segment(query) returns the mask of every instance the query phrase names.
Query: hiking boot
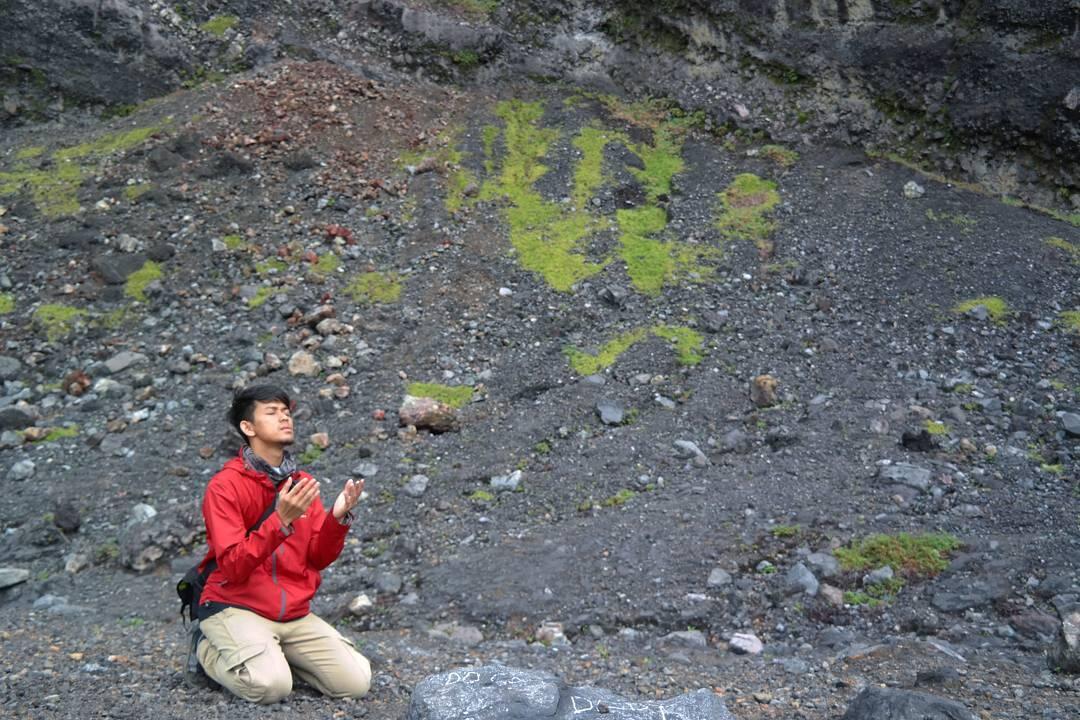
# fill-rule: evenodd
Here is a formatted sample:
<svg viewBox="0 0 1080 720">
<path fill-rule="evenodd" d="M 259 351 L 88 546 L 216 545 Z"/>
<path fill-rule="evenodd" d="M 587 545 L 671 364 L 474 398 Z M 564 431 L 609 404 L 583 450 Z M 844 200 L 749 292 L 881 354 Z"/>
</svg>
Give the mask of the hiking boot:
<svg viewBox="0 0 1080 720">
<path fill-rule="evenodd" d="M 199 661 L 197 652 L 199 643 L 204 637 L 197 620 L 193 624 L 191 632 L 191 641 L 184 668 L 184 679 L 186 684 L 193 689 L 211 689 L 217 687 L 216 683 L 206 674 Z"/>
</svg>

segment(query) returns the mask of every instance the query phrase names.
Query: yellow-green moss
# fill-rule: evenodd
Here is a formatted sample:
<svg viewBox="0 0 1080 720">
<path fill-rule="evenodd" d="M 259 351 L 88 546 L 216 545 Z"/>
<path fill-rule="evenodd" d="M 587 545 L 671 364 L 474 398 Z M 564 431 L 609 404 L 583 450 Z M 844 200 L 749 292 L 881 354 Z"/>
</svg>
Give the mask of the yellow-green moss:
<svg viewBox="0 0 1080 720">
<path fill-rule="evenodd" d="M 644 168 L 629 168 L 642 184 L 650 201 L 654 201 L 662 195 L 670 195 L 672 178 L 684 169 L 684 162 L 681 158 L 683 126 L 675 121 L 662 124 L 654 130 L 654 141 L 653 145 L 637 144 L 631 147 L 631 151 L 641 159 Z"/>
<path fill-rule="evenodd" d="M 324 449 L 316 445 L 312 444 L 307 446 L 304 452 L 299 456 L 298 460 L 301 465 L 311 465 L 318 461 L 324 453 Z"/>
<path fill-rule="evenodd" d="M 272 258 L 263 261 L 256 264 L 255 268 L 257 273 L 261 275 L 269 274 L 273 272 L 280 273 L 284 272 L 288 267 L 287 263 L 282 260 L 276 258 Z"/>
<path fill-rule="evenodd" d="M 618 507 L 625 504 L 637 496 L 637 492 L 627 488 L 623 488 L 613 495 L 603 500 L 601 505 L 605 507 Z"/>
<path fill-rule="evenodd" d="M 931 436 L 939 436 L 949 434 L 949 429 L 948 425 L 942 422 L 926 420 L 924 424 L 925 429 Z"/>
<path fill-rule="evenodd" d="M 1002 298 L 995 296 L 986 296 L 961 302 L 953 308 L 953 312 L 959 314 L 964 314 L 981 305 L 987 309 L 988 314 L 992 321 L 998 324 L 1004 324 L 1007 320 L 1011 312 L 1006 302 Z"/>
<path fill-rule="evenodd" d="M 699 364 L 704 358 L 702 351 L 704 344 L 704 337 L 692 328 L 679 326 L 660 325 L 652 329 L 654 334 L 669 341 L 674 345 L 679 363 L 684 365 L 693 366 Z"/>
<path fill-rule="evenodd" d="M 1068 255 L 1073 263 L 1080 265 L 1080 246 L 1075 245 L 1059 237 L 1049 237 L 1044 241 L 1047 245 L 1063 251 Z"/>
<path fill-rule="evenodd" d="M 97 317 L 93 322 L 96 326 L 110 330 L 116 330 L 126 325 L 133 313 L 131 309 L 127 304 Z"/>
<path fill-rule="evenodd" d="M 947 567 L 949 553 L 962 546 L 956 537 L 946 533 L 934 533 L 915 535 L 901 533 L 896 535 L 875 534 L 837 549 L 834 553 L 842 569 L 849 571 L 861 571 L 888 565 L 896 572 L 912 576 L 925 576 L 937 574 Z"/>
<path fill-rule="evenodd" d="M 229 29 L 236 25 L 238 17 L 230 15 L 220 15 L 212 18 L 200 26 L 201 30 L 216 37 L 223 37 Z"/>
<path fill-rule="evenodd" d="M 152 189 L 153 185 L 149 183 L 139 183 L 125 186 L 124 193 L 125 198 L 130 201 L 135 201 L 143 195 Z"/>
<path fill-rule="evenodd" d="M 468 495 L 468 498 L 473 501 L 479 503 L 487 503 L 493 501 L 496 497 L 491 493 L 481 489 L 477 489 Z"/>
<path fill-rule="evenodd" d="M 335 272 L 340 266 L 340 260 L 336 254 L 329 252 L 318 258 L 317 262 L 311 266 L 311 272 L 316 275 L 321 277 L 325 277 Z"/>
<path fill-rule="evenodd" d="M 490 176 L 494 171 L 494 153 L 495 143 L 499 134 L 499 127 L 492 125 L 486 125 L 482 130 L 482 136 L 485 172 Z"/>
<path fill-rule="evenodd" d="M 86 314 L 86 310 L 79 308 L 58 304 L 47 304 L 39 307 L 33 314 L 34 321 L 45 333 L 48 341 L 56 341 L 66 336 L 74 329 L 76 325 Z"/>
<path fill-rule="evenodd" d="M 1072 310 L 1068 311 L 1064 311 L 1059 314 L 1059 322 L 1064 328 L 1073 333 L 1080 334 L 1080 310 Z"/>
<path fill-rule="evenodd" d="M 30 146 L 16 151 L 15 158 L 17 160 L 24 160 L 33 158 L 42 155 L 45 150 L 45 146 Z"/>
<path fill-rule="evenodd" d="M 235 234 L 231 234 L 222 237 L 222 241 L 227 249 L 233 251 L 243 248 L 245 245 L 245 240 L 241 235 Z"/>
<path fill-rule="evenodd" d="M 79 433 L 79 428 L 76 424 L 62 427 L 52 428 L 49 432 L 43 439 L 44 442 L 50 442 L 65 438 L 77 437 Z"/>
<path fill-rule="evenodd" d="M 34 169 L 18 163 L 11 171 L 0 171 L 0 195 L 11 195 L 27 189 L 42 215 L 50 218 L 73 214 L 79 211 L 77 192 L 84 179 L 100 160 L 110 154 L 135 147 L 162 129 L 165 125 L 153 125 L 121 132 L 105 134 L 89 142 L 55 151 L 52 156 L 54 164 L 46 169 Z"/>
<path fill-rule="evenodd" d="M 400 297 L 403 288 L 397 273 L 367 272 L 356 276 L 345 289 L 355 302 L 363 304 L 386 304 L 396 302 Z"/>
<path fill-rule="evenodd" d="M 699 364 L 703 358 L 702 350 L 704 345 L 704 338 L 691 328 L 659 324 L 650 328 L 639 328 L 622 333 L 602 346 L 598 352 L 594 355 L 568 345 L 564 350 L 572 369 L 580 375 L 593 375 L 609 367 L 628 349 L 651 334 L 669 341 L 675 349 L 679 363 L 690 366 Z"/>
<path fill-rule="evenodd" d="M 460 408 L 470 402 L 473 396 L 473 388 L 468 386 L 449 386 L 433 383 L 411 382 L 406 389 L 406 393 L 410 396 L 431 398 L 451 407 Z"/>
<path fill-rule="evenodd" d="M 722 211 L 715 225 L 725 239 L 748 239 L 758 242 L 768 237 L 776 225 L 765 215 L 773 210 L 780 200 L 776 183 L 747 173 L 738 175 L 728 188 L 719 194 Z"/>
<path fill-rule="evenodd" d="M 612 365 L 618 357 L 633 345 L 647 336 L 649 332 L 648 328 L 639 328 L 621 334 L 608 342 L 594 355 L 585 352 L 571 346 L 564 348 L 564 353 L 567 357 L 573 370 L 583 376 L 595 374 Z"/>
<path fill-rule="evenodd" d="M 542 104 L 513 100 L 500 103 L 495 112 L 504 122 L 504 140 L 506 151 L 499 176 L 485 183 L 482 194 L 485 199 L 507 198 L 511 204 L 506 213 L 510 229 L 510 239 L 518 253 L 518 260 L 525 269 L 541 274 L 554 289 L 565 292 L 578 282 L 599 272 L 605 265 L 591 262 L 584 256 L 584 241 L 597 227 L 597 221 L 583 211 L 568 212 L 558 204 L 546 201 L 533 186 L 548 171 L 542 162 L 551 143 L 558 138 L 558 130 L 540 126 L 543 110 Z"/>
<path fill-rule="evenodd" d="M 576 165 L 574 175 L 574 186 L 572 197 L 575 207 L 580 210 L 586 209 L 590 201 L 603 182 L 603 167 L 604 149 L 608 143 L 615 141 L 627 142 L 624 134 L 592 126 L 582 128 L 573 141 L 573 145 L 581 152 L 582 156 Z"/>
<path fill-rule="evenodd" d="M 277 294 L 283 292 L 282 288 L 278 288 L 267 286 L 260 286 L 253 297 L 249 298 L 248 303 L 249 308 L 254 309 L 260 307 L 264 304 L 271 298 Z"/>
<path fill-rule="evenodd" d="M 14 311 L 16 304 L 14 295 L 9 293 L 0 293 L 0 315 L 8 314 Z"/>
<path fill-rule="evenodd" d="M 160 265 L 152 261 L 147 260 L 139 270 L 131 274 L 127 279 L 125 283 L 125 295 L 139 301 L 145 301 L 145 288 L 152 282 L 162 277 L 162 271 Z"/>
<path fill-rule="evenodd" d="M 937 222 L 947 222 L 960 227 L 963 232 L 968 233 L 972 231 L 977 224 L 976 220 L 962 213 L 951 213 L 944 211 L 936 212 L 932 209 L 928 209 L 925 214 L 929 220 Z"/>
<path fill-rule="evenodd" d="M 761 156 L 784 168 L 790 167 L 796 163 L 799 157 L 798 153 L 782 146 L 770 144 L 762 147 L 759 152 Z"/>
</svg>

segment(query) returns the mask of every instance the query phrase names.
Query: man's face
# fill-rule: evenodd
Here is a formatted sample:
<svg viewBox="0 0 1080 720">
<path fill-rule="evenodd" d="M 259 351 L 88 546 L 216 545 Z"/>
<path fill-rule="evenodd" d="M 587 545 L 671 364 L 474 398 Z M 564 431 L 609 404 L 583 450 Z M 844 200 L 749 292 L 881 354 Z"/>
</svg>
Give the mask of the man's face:
<svg viewBox="0 0 1080 720">
<path fill-rule="evenodd" d="M 290 408 L 283 403 L 277 400 L 266 402 L 256 401 L 251 421 L 242 421 L 241 428 L 250 439 L 255 438 L 265 443 L 284 445 L 291 444 L 295 438 Z"/>
</svg>

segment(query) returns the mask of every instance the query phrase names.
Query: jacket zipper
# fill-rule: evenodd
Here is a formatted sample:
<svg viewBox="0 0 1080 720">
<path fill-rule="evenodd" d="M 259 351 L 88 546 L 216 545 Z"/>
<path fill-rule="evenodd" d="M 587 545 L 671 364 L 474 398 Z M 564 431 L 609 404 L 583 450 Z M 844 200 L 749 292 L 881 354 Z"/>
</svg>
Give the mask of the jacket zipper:
<svg viewBox="0 0 1080 720">
<path fill-rule="evenodd" d="M 279 548 L 272 553 L 271 564 L 272 582 L 280 588 L 281 600 L 278 621 L 281 621 L 285 616 L 287 605 L 287 596 L 284 587 L 279 583 L 277 575 L 277 560 Z"/>
</svg>

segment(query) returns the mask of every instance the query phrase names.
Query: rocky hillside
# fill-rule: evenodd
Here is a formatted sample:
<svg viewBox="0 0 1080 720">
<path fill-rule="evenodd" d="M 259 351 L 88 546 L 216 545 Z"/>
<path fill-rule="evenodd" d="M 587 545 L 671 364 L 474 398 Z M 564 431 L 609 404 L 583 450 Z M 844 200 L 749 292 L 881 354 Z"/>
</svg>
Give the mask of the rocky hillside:
<svg viewBox="0 0 1080 720">
<path fill-rule="evenodd" d="M 843 122 L 791 134 L 753 119 L 788 117 L 802 101 L 765 73 L 746 67 L 738 77 L 763 95 L 727 96 L 726 106 L 693 103 L 690 51 L 677 32 L 702 38 L 690 4 L 676 23 L 585 5 L 547 10 L 511 3 L 179 3 L 56 4 L 51 24 L 39 22 L 46 6 L 7 1 L 1 34 L 22 26 L 20 62 L 6 66 L 8 124 L 0 141 L 0 596 L 0 707 L 11 717 L 261 717 L 263 712 L 181 681 L 186 639 L 172 585 L 205 549 L 198 505 L 207 480 L 238 447 L 223 418 L 232 389 L 256 381 L 279 382 L 297 397 L 301 463 L 331 487 L 362 474 L 369 492 L 343 558 L 325 574 L 317 608 L 364 647 L 377 672 L 371 698 L 341 706 L 302 688 L 282 708 L 299 717 L 402 717 L 412 690 L 427 676 L 461 665 L 508 664 L 648 700 L 709 687 L 738 718 L 838 718 L 864 687 L 915 688 L 950 702 L 956 717 L 1067 719 L 1080 701 L 1076 628 L 1080 620 L 1080 232 L 1032 175 L 1027 200 L 861 148 L 868 135 L 829 145 Z M 787 3 L 786 33 L 858 32 L 920 27 L 930 3 L 847 3 L 844 20 L 816 4 Z M 968 19 L 1019 22 L 1010 13 L 964 15 L 953 2 L 937 12 L 936 33 Z M 757 2 L 740 32 L 763 43 L 778 14 Z M 669 99 L 645 96 L 666 76 Z M 1039 144 L 998 139 L 1019 154 Z"/>
</svg>

